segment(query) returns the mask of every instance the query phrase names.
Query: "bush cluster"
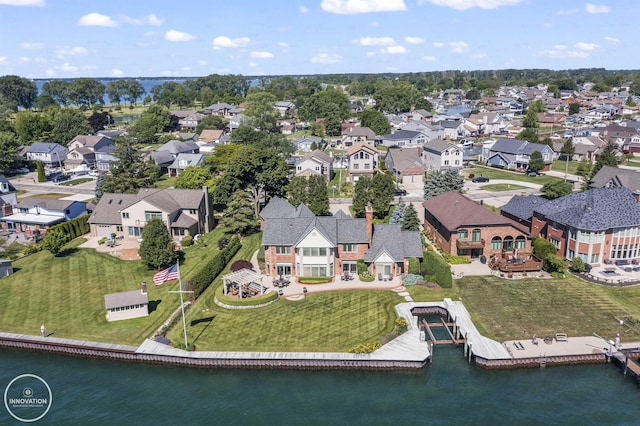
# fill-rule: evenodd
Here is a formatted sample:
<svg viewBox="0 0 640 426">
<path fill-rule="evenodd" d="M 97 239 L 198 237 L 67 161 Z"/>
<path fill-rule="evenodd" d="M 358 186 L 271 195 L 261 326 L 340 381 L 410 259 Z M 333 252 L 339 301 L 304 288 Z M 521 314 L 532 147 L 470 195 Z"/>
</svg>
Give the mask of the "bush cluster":
<svg viewBox="0 0 640 426">
<path fill-rule="evenodd" d="M 463 256 L 457 256 L 451 255 L 447 253 L 443 253 L 442 255 L 445 260 L 450 264 L 467 264 L 471 263 L 470 259 L 467 258 Z"/>
<path fill-rule="evenodd" d="M 349 349 L 348 353 L 360 354 L 364 354 L 371 353 L 378 349 L 382 346 L 380 342 L 378 341 L 376 342 L 361 344 L 357 345 Z"/>
<path fill-rule="evenodd" d="M 412 274 L 408 273 L 410 274 L 403 274 L 402 277 L 402 284 L 405 286 L 411 286 L 419 284 L 423 281 L 423 277 L 421 275 L 417 274 Z"/>
<path fill-rule="evenodd" d="M 57 232 L 59 231 L 63 234 L 69 236 L 70 240 L 72 240 L 79 236 L 86 234 L 90 231 L 90 225 L 88 224 L 88 220 L 90 215 L 85 215 L 73 219 L 69 221 L 58 224 L 51 227 L 46 232 Z"/>
<path fill-rule="evenodd" d="M 244 269 L 247 269 L 252 270 L 253 268 L 253 264 L 249 261 L 240 259 L 233 262 L 233 263 L 230 268 L 231 271 L 234 272 Z"/>
<path fill-rule="evenodd" d="M 444 259 L 443 257 L 436 253 L 431 251 L 425 251 L 423 259 L 423 272 L 426 275 L 431 275 L 435 276 L 436 281 L 442 288 L 452 288 L 452 283 L 453 281 L 450 266 Z"/>
<path fill-rule="evenodd" d="M 209 286 L 222 271 L 231 259 L 238 251 L 241 247 L 241 243 L 238 237 L 233 237 L 229 242 L 227 246 L 207 262 L 201 264 L 200 269 L 187 279 L 185 285 L 188 289 L 194 291 L 194 297 L 198 298 Z"/>
<path fill-rule="evenodd" d="M 298 282 L 301 284 L 319 284 L 331 282 L 331 281 L 333 277 L 329 276 L 300 276 L 302 277 L 298 277 Z"/>
<path fill-rule="evenodd" d="M 397 317 L 395 321 L 395 325 L 402 330 L 403 329 L 407 329 L 408 327 L 408 323 L 405 318 L 401 317 Z"/>
<path fill-rule="evenodd" d="M 419 274 L 420 270 L 420 263 L 419 259 L 415 258 L 409 258 L 408 263 L 408 273 L 411 274 Z"/>
<path fill-rule="evenodd" d="M 193 243 L 193 237 L 189 235 L 183 237 L 180 243 L 183 247 L 188 247 L 192 245 Z"/>
</svg>

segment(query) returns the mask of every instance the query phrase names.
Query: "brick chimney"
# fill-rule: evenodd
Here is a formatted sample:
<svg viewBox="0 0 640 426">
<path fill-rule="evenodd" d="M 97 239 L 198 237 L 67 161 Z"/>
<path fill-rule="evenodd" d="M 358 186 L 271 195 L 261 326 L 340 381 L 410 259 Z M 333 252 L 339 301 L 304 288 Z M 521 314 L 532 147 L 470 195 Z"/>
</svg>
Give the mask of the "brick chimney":
<svg viewBox="0 0 640 426">
<path fill-rule="evenodd" d="M 141 293 L 143 294 L 147 294 L 147 285 L 146 281 L 142 281 L 141 284 Z"/>
<path fill-rule="evenodd" d="M 372 238 L 373 216 L 373 211 L 371 203 L 368 203 L 365 210 L 365 214 L 367 231 L 369 239 L 369 244 L 370 246 L 372 242 Z"/>
<path fill-rule="evenodd" d="M 13 214 L 13 209 L 11 204 L 3 204 L 1 208 L 2 213 L 0 216 L 1 217 L 7 216 Z"/>
</svg>

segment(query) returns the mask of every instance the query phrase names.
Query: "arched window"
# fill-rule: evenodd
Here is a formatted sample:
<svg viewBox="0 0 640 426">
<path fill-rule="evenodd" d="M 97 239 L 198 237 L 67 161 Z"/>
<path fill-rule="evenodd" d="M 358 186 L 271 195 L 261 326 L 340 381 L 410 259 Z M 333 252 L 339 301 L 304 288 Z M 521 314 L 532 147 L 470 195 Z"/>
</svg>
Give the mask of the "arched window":
<svg viewBox="0 0 640 426">
<path fill-rule="evenodd" d="M 513 237 L 509 236 L 508 236 L 504 238 L 503 243 L 503 250 L 506 251 L 512 251 L 514 248 L 514 241 Z"/>
<path fill-rule="evenodd" d="M 491 249 L 494 250 L 500 250 L 502 246 L 502 240 L 500 237 L 496 236 L 497 237 L 493 237 L 491 241 Z"/>
<path fill-rule="evenodd" d="M 524 249 L 526 244 L 526 240 L 524 236 L 518 236 L 515 240 L 515 248 L 518 249 Z"/>
</svg>

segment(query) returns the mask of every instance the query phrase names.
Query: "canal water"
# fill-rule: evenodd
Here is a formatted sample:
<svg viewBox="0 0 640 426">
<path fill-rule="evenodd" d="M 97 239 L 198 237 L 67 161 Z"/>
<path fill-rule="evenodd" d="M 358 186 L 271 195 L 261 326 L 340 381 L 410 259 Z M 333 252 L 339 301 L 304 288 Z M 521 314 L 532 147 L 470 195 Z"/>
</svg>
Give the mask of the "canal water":
<svg viewBox="0 0 640 426">
<path fill-rule="evenodd" d="M 466 363 L 461 349 L 450 346 L 436 346 L 432 364 L 417 372 L 229 370 L 204 370 L 121 363 L 0 349 L 0 389 L 4 394 L 6 386 L 20 374 L 34 374 L 44 379 L 51 389 L 51 408 L 37 424 L 130 425 L 198 424 L 217 425 L 277 425 L 286 424 L 324 425 L 333 424 L 366 425 L 390 424 L 467 425 L 637 425 L 640 420 L 640 393 L 634 379 L 623 377 L 619 367 L 612 365 L 574 366 L 519 370 L 487 371 Z M 21 424 L 10 416 L 5 406 L 0 406 L 0 424 Z"/>
</svg>

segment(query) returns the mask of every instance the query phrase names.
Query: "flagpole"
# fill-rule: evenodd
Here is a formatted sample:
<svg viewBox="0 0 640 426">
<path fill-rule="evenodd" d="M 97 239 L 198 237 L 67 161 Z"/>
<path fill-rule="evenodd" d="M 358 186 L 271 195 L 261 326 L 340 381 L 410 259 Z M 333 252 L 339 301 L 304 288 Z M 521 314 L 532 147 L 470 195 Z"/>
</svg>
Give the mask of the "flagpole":
<svg viewBox="0 0 640 426">
<path fill-rule="evenodd" d="M 180 272 L 179 263 L 177 260 L 176 263 L 178 272 L 179 288 L 181 303 L 182 314 L 183 326 L 184 334 L 185 346 L 185 350 L 188 350 L 188 345 L 186 327 L 186 322 L 184 308 L 183 293 L 181 276 Z"/>
</svg>

